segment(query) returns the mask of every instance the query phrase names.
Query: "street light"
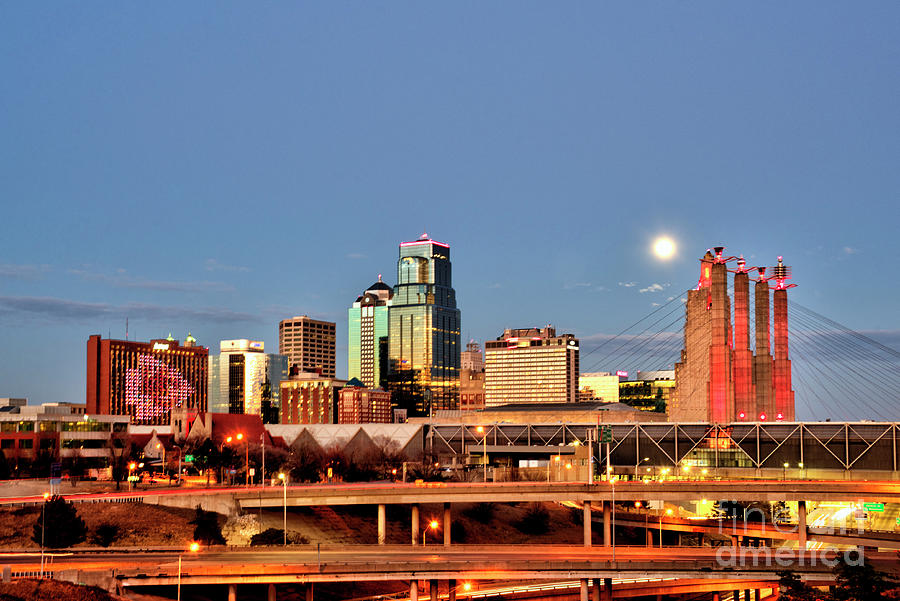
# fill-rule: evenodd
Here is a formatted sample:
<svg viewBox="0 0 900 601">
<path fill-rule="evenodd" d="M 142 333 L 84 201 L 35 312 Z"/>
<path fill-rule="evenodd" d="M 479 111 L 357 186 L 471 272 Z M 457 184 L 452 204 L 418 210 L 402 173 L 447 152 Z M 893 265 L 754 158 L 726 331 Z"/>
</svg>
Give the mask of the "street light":
<svg viewBox="0 0 900 601">
<path fill-rule="evenodd" d="M 250 484 L 249 477 L 249 437 L 245 442 L 245 475 L 246 485 L 248 488 Z M 244 433 L 238 433 L 236 437 L 237 441 L 240 441 L 244 439 Z"/>
<path fill-rule="evenodd" d="M 283 546 L 286 546 L 287 542 L 286 529 L 286 496 L 287 474 L 281 472 L 278 476 L 282 482 L 283 486 L 283 527 L 283 533 L 284 537 Z"/>
<path fill-rule="evenodd" d="M 132 489 L 132 485 L 133 479 L 132 481 L 133 472 L 134 470 L 137 466 L 135 462 L 131 462 L 128 466 L 129 470 L 128 478 L 129 486 L 129 493 Z"/>
<path fill-rule="evenodd" d="M 659 517 L 659 548 L 662 548 L 662 511 Z M 670 517 L 673 513 L 672 509 L 665 509 L 665 514 Z"/>
<path fill-rule="evenodd" d="M 50 492 L 44 492 L 43 495 L 44 503 L 42 507 L 41 550 L 41 580 L 44 576 L 44 551 L 45 529 L 45 521 L 46 505 L 48 500 L 50 496 Z"/>
<path fill-rule="evenodd" d="M 164 476 L 166 475 L 165 448 L 161 443 L 156 443 L 155 447 L 159 452 L 161 449 L 162 457 L 162 461 L 161 463 L 163 475 Z"/>
<path fill-rule="evenodd" d="M 785 462 L 783 465 L 783 480 L 786 480 L 786 470 L 789 466 L 789 463 Z"/>
<path fill-rule="evenodd" d="M 487 464 L 486 443 L 487 433 L 484 427 L 480 425 L 476 427 L 476 431 L 483 434 L 483 456 L 482 460 L 483 466 L 483 479 L 486 484 L 487 480 Z"/>
<path fill-rule="evenodd" d="M 178 562 L 178 567 L 177 590 L 177 601 L 181 601 L 181 583 L 182 563 L 182 559 L 185 552 L 179 553 Z M 198 542 L 194 541 L 189 545 L 188 552 L 195 553 L 199 550 L 200 546 Z"/>
<path fill-rule="evenodd" d="M 431 520 L 429 524 L 429 528 L 433 530 L 437 530 L 439 527 L 439 522 L 436 520 Z M 427 528 L 423 530 L 423 546 L 425 546 L 426 542 L 426 535 L 428 531 L 428 528 Z"/>
</svg>

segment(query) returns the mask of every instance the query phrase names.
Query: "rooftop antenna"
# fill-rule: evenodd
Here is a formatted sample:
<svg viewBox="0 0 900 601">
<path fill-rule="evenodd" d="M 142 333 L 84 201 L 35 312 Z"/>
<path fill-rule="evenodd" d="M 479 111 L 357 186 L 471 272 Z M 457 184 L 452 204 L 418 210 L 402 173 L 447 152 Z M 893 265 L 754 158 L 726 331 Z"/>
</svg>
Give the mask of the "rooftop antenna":
<svg viewBox="0 0 900 601">
<path fill-rule="evenodd" d="M 128 317 L 126 317 L 126 321 L 125 340 L 127 341 L 129 338 L 129 324 Z"/>
</svg>

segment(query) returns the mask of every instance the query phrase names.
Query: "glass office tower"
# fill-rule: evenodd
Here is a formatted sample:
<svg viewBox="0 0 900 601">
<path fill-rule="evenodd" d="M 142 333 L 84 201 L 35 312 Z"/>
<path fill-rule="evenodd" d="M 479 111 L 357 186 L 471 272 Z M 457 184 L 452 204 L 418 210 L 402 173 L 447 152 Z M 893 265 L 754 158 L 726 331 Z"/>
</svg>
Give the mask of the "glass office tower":
<svg viewBox="0 0 900 601">
<path fill-rule="evenodd" d="M 398 280 L 389 309 L 389 363 L 390 375 L 386 384 L 394 394 L 393 399 L 399 408 L 408 410 L 409 415 L 427 415 L 433 410 L 458 408 L 459 389 L 460 339 L 460 312 L 456 306 L 455 292 L 452 287 L 450 253 L 449 245 L 432 240 L 425 233 L 418 240 L 399 244 Z"/>
<path fill-rule="evenodd" d="M 279 383 L 288 377 L 288 360 L 285 355 L 265 354 L 263 342 L 239 339 L 220 341 L 220 355 L 209 355 L 209 411 L 217 413 L 246 414 L 257 414 L 263 416 L 264 422 L 268 413 L 274 411 L 276 415 L 279 404 Z"/>
<path fill-rule="evenodd" d="M 382 386 L 383 377 L 387 375 L 388 312 L 393 294 L 391 287 L 384 283 L 379 275 L 378 281 L 371 286 L 353 303 L 348 313 L 348 378 L 358 378 L 369 389 Z"/>
</svg>

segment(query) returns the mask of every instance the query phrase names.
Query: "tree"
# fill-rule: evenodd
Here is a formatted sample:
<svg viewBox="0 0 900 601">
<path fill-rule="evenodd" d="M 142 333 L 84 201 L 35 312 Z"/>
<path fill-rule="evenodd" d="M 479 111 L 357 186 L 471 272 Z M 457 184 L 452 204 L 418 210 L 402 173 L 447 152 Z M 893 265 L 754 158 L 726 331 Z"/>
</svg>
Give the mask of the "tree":
<svg viewBox="0 0 900 601">
<path fill-rule="evenodd" d="M 835 575 L 836 584 L 832 593 L 832 598 L 836 601 L 866 601 L 884 598 L 884 593 L 895 587 L 896 583 L 889 581 L 885 574 L 874 569 L 869 562 L 865 562 L 858 551 L 850 551 L 841 556 L 833 571 Z"/>
<path fill-rule="evenodd" d="M 44 502 L 42 512 L 38 516 L 33 528 L 32 540 L 39 545 L 51 548 L 67 548 L 84 541 L 87 534 L 87 528 L 82 518 L 78 515 L 74 504 L 65 500 L 61 495 L 54 495 Z"/>
<path fill-rule="evenodd" d="M 250 546 L 270 546 L 283 545 L 284 541 L 284 533 L 283 529 L 269 528 L 261 532 L 252 536 L 250 540 Z M 288 531 L 287 536 L 287 544 L 308 544 L 309 540 L 298 533 L 292 531 Z"/>
<path fill-rule="evenodd" d="M 780 599 L 787 601 L 817 601 L 820 597 L 820 593 L 815 589 L 807 585 L 794 573 L 790 571 L 778 572 L 779 580 L 779 591 Z"/>
<path fill-rule="evenodd" d="M 205 511 L 198 505 L 196 509 L 195 517 L 187 523 L 195 525 L 193 536 L 195 541 L 208 545 L 225 545 L 225 540 L 218 522 L 218 515 L 214 512 L 209 512 Z"/>
<path fill-rule="evenodd" d="M 109 547 L 119 535 L 119 528 L 117 525 L 109 523 L 103 523 L 97 527 L 92 536 L 92 541 L 97 544 L 103 547 Z"/>
</svg>

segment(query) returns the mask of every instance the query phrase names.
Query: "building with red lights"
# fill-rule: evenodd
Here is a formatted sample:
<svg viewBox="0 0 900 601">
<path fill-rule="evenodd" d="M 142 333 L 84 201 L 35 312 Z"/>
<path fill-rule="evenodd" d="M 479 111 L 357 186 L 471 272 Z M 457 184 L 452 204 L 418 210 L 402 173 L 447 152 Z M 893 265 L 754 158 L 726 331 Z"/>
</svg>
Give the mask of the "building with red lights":
<svg viewBox="0 0 900 601">
<path fill-rule="evenodd" d="M 555 328 L 548 326 L 544 328 L 516 329 L 507 329 L 497 340 L 485 342 L 485 366 L 484 389 L 486 408 L 513 403 L 545 404 L 550 403 L 577 403 L 579 376 L 579 342 L 572 334 L 556 335 Z"/>
<path fill-rule="evenodd" d="M 207 411 L 208 377 L 208 348 L 196 345 L 190 334 L 183 346 L 172 337 L 144 342 L 102 339 L 100 335 L 91 335 L 87 344 L 86 414 L 91 415 L 129 415 L 133 424 L 148 425 L 169 425 L 173 410 L 185 413 L 189 420 L 198 413 Z"/>
<path fill-rule="evenodd" d="M 354 378 L 349 381 L 345 387 L 340 390 L 339 395 L 337 424 L 391 423 L 391 393 L 378 388 L 374 389 L 367 388 L 360 380 Z"/>
<path fill-rule="evenodd" d="M 685 309 L 684 344 L 680 360 L 675 366 L 675 386 L 668 408 L 669 420 L 678 422 L 793 421 L 795 417 L 788 343 L 787 310 L 786 280 L 790 278 L 790 268 L 784 265 L 780 256 L 772 278 L 766 278 L 766 267 L 757 267 L 758 276 L 754 288 L 755 310 L 755 353 L 750 347 L 749 271 L 742 257 L 726 257 L 722 255 L 723 247 L 715 247 L 715 253 L 708 251 L 701 260 L 701 275 L 697 288 L 689 291 Z M 734 325 L 731 320 L 731 300 L 728 295 L 728 261 L 737 260 L 734 275 Z M 773 280 L 775 307 L 774 313 L 775 357 L 770 352 L 770 284 Z"/>
</svg>

